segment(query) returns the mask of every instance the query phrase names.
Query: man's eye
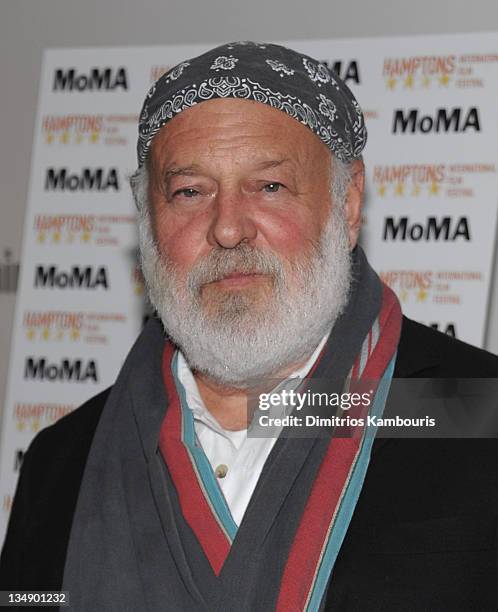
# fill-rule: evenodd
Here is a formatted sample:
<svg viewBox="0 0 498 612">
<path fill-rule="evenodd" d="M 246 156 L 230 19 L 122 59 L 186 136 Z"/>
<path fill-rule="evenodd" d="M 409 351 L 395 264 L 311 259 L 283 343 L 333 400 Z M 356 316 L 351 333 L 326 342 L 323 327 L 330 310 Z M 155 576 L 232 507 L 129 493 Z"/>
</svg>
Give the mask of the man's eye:
<svg viewBox="0 0 498 612">
<path fill-rule="evenodd" d="M 280 183 L 276 182 L 272 182 L 264 186 L 264 191 L 268 193 L 274 193 L 278 192 L 283 185 Z"/>
<path fill-rule="evenodd" d="M 188 198 L 192 198 L 199 194 L 200 193 L 196 190 L 192 188 L 184 188 L 186 189 L 181 189 L 174 192 L 173 196 L 177 196 L 179 195 Z"/>
</svg>

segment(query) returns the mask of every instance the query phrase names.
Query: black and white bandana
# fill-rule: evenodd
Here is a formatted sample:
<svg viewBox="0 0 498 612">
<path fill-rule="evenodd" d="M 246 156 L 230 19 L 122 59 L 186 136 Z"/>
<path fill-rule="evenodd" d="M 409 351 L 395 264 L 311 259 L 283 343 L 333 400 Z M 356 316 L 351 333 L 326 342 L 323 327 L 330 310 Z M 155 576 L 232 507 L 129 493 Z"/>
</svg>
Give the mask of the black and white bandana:
<svg viewBox="0 0 498 612">
<path fill-rule="evenodd" d="M 232 42 L 218 47 L 192 59 L 182 62 L 158 79 L 147 94 L 140 116 L 137 149 L 139 167 L 143 165 L 153 138 L 166 123 L 181 112 L 201 102 L 213 99 L 234 98 L 251 100 L 266 104 L 284 112 L 312 130 L 341 161 L 348 162 L 358 158 L 365 145 L 367 133 L 361 108 L 350 90 L 340 78 L 323 64 L 308 56 L 276 44 L 248 42 Z"/>
</svg>

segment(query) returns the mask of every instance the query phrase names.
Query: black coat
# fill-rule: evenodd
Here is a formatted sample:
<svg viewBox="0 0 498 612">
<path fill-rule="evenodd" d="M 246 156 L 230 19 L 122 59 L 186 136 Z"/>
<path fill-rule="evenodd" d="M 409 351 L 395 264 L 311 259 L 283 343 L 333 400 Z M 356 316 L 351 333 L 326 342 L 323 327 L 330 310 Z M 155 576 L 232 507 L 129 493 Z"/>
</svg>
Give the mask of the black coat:
<svg viewBox="0 0 498 612">
<path fill-rule="evenodd" d="M 497 586 L 498 582 L 497 544 L 498 538 L 498 443 L 491 439 L 376 439 L 371 460 L 360 497 L 334 568 L 325 609 L 345 611 L 389 611 L 498 610 Z M 81 481 L 92 438 L 110 389 L 88 401 L 80 408 L 38 434 L 25 455 L 0 564 L 0 589 L 35 590 L 60 590 L 71 525 Z M 498 377 L 498 358 L 412 321 L 404 317 L 394 377 L 450 378 L 455 377 Z"/>
</svg>

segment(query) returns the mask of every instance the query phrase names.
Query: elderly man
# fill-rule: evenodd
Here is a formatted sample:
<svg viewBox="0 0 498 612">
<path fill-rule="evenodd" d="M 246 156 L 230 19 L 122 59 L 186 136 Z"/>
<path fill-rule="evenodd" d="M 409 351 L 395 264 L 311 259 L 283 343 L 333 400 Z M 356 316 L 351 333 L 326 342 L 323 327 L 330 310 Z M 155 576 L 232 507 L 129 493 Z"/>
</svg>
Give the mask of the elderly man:
<svg viewBox="0 0 498 612">
<path fill-rule="evenodd" d="M 497 499 L 492 446 L 484 441 L 375 440 L 363 431 L 358 435 L 292 436 L 284 425 L 276 437 L 252 436 L 248 399 L 265 377 L 288 382 L 316 377 L 337 387 L 374 380 L 369 412 L 382 415 L 391 376 L 401 377 L 492 376 L 498 371 L 496 358 L 402 317 L 396 296 L 377 278 L 357 244 L 364 187 L 362 152 L 367 135 L 360 107 L 344 83 L 316 60 L 280 46 L 245 42 L 226 45 L 184 62 L 159 79 L 148 94 L 139 120 L 138 169 L 131 182 L 139 212 L 142 267 L 151 301 L 160 317 L 150 320 L 131 351 L 115 385 L 38 436 L 26 454 L 2 558 L 3 588 L 67 589 L 73 610 L 259 611 L 264 610 L 422 610 L 491 609 L 496 576 L 492 568 Z"/>
</svg>

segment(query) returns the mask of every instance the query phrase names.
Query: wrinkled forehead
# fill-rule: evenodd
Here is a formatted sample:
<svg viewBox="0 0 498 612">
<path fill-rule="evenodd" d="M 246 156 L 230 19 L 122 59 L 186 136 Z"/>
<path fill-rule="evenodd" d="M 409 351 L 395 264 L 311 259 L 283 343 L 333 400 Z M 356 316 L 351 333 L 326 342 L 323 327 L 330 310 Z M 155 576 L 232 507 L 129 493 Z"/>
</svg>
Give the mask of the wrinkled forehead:
<svg viewBox="0 0 498 612">
<path fill-rule="evenodd" d="M 279 166 L 298 171 L 317 173 L 322 166 L 331 168 L 332 152 L 313 132 L 300 123 L 271 107 L 251 101 L 236 99 L 214 99 L 195 106 L 180 114 L 161 128 L 151 144 L 146 163 L 153 175 L 163 176 L 165 172 L 176 168 L 211 167 L 222 164 L 226 172 L 233 167 L 241 171 Z"/>
<path fill-rule="evenodd" d="M 269 107 L 283 113 L 309 130 L 319 138 L 339 160 L 347 162 L 359 158 L 366 142 L 366 130 L 362 112 L 352 93 L 340 78 L 323 64 L 305 55 L 278 45 L 247 42 L 239 42 L 220 46 L 202 55 L 180 63 L 160 78 L 148 92 L 140 116 L 137 148 L 138 166 L 142 166 L 147 158 L 152 142 L 166 124 L 185 111 L 208 101 L 219 99 L 234 99 L 250 101 Z"/>
</svg>

